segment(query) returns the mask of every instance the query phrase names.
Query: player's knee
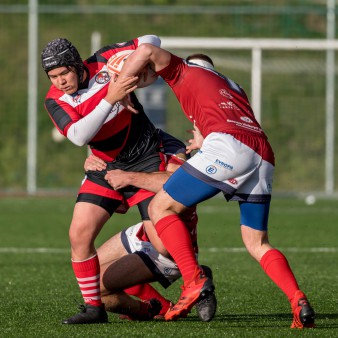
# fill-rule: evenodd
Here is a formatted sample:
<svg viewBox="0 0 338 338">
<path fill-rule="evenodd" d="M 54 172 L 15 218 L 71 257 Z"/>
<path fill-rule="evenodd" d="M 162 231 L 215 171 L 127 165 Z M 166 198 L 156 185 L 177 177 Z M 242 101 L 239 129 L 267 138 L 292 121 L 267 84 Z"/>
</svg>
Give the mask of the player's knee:
<svg viewBox="0 0 338 338">
<path fill-rule="evenodd" d="M 154 198 L 150 203 L 148 207 L 148 212 L 149 216 L 153 223 L 155 223 L 156 222 L 159 209 L 160 206 L 158 204 L 155 198 Z"/>
<path fill-rule="evenodd" d="M 102 283 L 104 288 L 109 292 L 113 292 L 117 291 L 113 282 L 115 276 L 116 279 L 116 275 L 112 270 L 111 266 L 107 268 L 102 277 Z"/>
<path fill-rule="evenodd" d="M 71 244 L 72 247 L 81 247 L 79 246 L 87 247 L 91 245 L 93 245 L 95 238 L 95 230 L 85 224 L 77 223 L 72 223 L 70 228 L 69 231 L 69 237 Z"/>
</svg>

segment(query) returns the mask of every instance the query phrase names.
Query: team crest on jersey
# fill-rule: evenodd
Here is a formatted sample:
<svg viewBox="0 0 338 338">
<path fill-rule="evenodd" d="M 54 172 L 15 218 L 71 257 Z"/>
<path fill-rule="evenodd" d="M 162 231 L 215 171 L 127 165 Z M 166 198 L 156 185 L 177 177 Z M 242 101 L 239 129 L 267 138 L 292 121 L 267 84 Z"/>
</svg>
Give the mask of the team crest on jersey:
<svg viewBox="0 0 338 338">
<path fill-rule="evenodd" d="M 209 174 L 214 174 L 218 171 L 217 170 L 216 166 L 212 165 L 210 165 L 206 167 L 206 173 Z"/>
<path fill-rule="evenodd" d="M 109 82 L 110 81 L 110 77 L 107 71 L 102 71 L 97 74 L 96 74 L 95 78 L 95 82 L 97 82 L 99 84 L 104 84 Z"/>
</svg>

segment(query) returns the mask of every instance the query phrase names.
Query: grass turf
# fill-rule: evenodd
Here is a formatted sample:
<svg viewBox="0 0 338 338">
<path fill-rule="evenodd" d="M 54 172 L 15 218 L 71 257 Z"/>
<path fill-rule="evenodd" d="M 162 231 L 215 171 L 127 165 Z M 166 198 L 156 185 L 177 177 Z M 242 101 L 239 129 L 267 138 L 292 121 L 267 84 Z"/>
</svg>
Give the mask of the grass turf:
<svg viewBox="0 0 338 338">
<path fill-rule="evenodd" d="M 258 264 L 251 259 L 243 248 L 240 236 L 238 208 L 237 203 L 228 203 L 218 198 L 205 202 L 199 206 L 199 229 L 200 263 L 209 265 L 213 269 L 218 301 L 218 311 L 213 321 L 205 323 L 199 321 L 194 309 L 188 318 L 174 322 L 139 322 L 121 321 L 116 314 L 109 314 L 109 324 L 73 326 L 62 325 L 61 320 L 77 313 L 77 304 L 82 302 L 70 264 L 68 233 L 68 228 L 72 213 L 74 198 L 1 198 L 0 203 L 0 225 L 1 229 L 0 246 L 0 337 L 157 337 L 161 336 L 172 337 L 180 336 L 185 337 L 289 337 L 293 336 L 320 337 L 338 337 L 337 263 L 338 254 L 337 239 L 337 223 L 338 215 L 337 200 L 320 200 L 310 207 L 303 200 L 289 199 L 275 199 L 272 204 L 269 226 L 271 243 L 285 253 L 302 289 L 306 292 L 317 314 L 317 328 L 313 330 L 289 330 L 292 318 L 288 302 L 285 296 L 265 275 Z M 132 209 L 125 215 L 114 215 L 97 239 L 97 246 L 121 229 L 138 221 L 137 211 Z M 166 297 L 176 301 L 180 293 L 179 281 L 166 290 L 154 284 Z"/>
</svg>

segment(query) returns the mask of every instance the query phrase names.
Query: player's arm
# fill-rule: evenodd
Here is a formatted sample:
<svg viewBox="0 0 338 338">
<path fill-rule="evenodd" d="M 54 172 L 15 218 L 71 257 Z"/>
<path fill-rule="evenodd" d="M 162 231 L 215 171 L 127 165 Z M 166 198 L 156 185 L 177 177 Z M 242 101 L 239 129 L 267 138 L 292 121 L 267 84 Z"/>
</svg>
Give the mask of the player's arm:
<svg viewBox="0 0 338 338">
<path fill-rule="evenodd" d="M 169 65 L 171 57 L 171 53 L 157 46 L 146 43 L 139 46 L 128 58 L 125 62 L 122 68 L 119 78 L 134 76 L 138 75 L 141 70 L 147 65 L 149 64 L 152 69 L 156 72 L 160 71 Z"/>
<path fill-rule="evenodd" d="M 116 190 L 123 188 L 130 185 L 143 189 L 157 193 L 170 176 L 180 165 L 176 163 L 169 163 L 167 166 L 166 171 L 153 172 L 149 173 L 139 172 L 127 172 L 119 169 L 113 170 L 108 171 L 105 178 L 112 187 Z M 85 160 L 84 167 L 85 171 L 92 170 L 96 170 L 100 171 L 105 170 L 107 165 L 105 161 L 96 156 L 92 154 Z"/>
<path fill-rule="evenodd" d="M 116 82 L 122 81 L 123 79 L 139 75 L 141 75 L 145 68 L 149 66 L 156 72 L 158 72 L 170 64 L 171 54 L 167 51 L 161 48 L 151 44 L 145 43 L 139 45 L 135 51 L 128 57 L 123 66 L 120 74 Z M 134 108 L 132 103 L 126 95 L 122 101 L 121 99 L 123 105 L 129 110 L 134 113 L 139 113 Z"/>
<path fill-rule="evenodd" d="M 169 163 L 167 167 L 166 171 L 153 172 L 149 173 L 141 172 L 128 172 L 120 170 L 112 170 L 107 172 L 105 178 L 110 185 L 116 190 L 118 190 L 130 185 L 156 193 L 162 188 L 163 184 L 167 181 L 170 176 L 180 165 L 172 163 Z"/>
<path fill-rule="evenodd" d="M 99 104 L 87 115 L 71 125 L 66 134 L 67 138 L 73 143 L 78 146 L 82 146 L 88 143 L 98 132 L 111 112 L 114 104 L 136 89 L 137 77 L 132 77 L 123 79 L 117 83 L 114 78 L 110 82 L 107 94 L 105 98 L 101 100 Z M 114 117 L 117 115 L 117 110 Z"/>
</svg>

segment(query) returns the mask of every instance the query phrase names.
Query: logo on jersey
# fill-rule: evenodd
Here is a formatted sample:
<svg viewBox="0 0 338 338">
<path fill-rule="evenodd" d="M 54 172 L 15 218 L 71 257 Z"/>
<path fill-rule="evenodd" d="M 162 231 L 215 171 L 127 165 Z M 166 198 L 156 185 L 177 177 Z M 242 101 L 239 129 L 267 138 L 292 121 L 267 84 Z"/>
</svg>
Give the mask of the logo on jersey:
<svg viewBox="0 0 338 338">
<path fill-rule="evenodd" d="M 216 166 L 212 165 L 208 165 L 210 166 L 206 167 L 206 173 L 209 174 L 214 174 L 218 171 L 217 170 Z"/>
<path fill-rule="evenodd" d="M 267 190 L 270 194 L 272 191 L 272 186 L 269 182 L 267 185 Z"/>
<path fill-rule="evenodd" d="M 116 102 L 112 107 L 112 108 L 110 112 L 110 113 L 114 113 L 115 115 L 119 112 L 121 104 L 118 102 Z"/>
<path fill-rule="evenodd" d="M 73 102 L 77 104 L 79 104 L 81 101 L 81 95 L 77 93 L 75 93 L 73 97 Z"/>
<path fill-rule="evenodd" d="M 237 185 L 238 183 L 236 179 L 234 178 L 230 179 L 229 178 L 228 182 L 234 185 Z"/>
<path fill-rule="evenodd" d="M 223 167 L 228 170 L 232 171 L 233 170 L 233 166 L 222 161 L 218 159 L 216 159 L 215 164 L 219 165 Z"/>
<path fill-rule="evenodd" d="M 233 96 L 225 89 L 220 89 L 219 91 L 220 95 L 221 95 L 229 99 L 233 99 Z"/>
<path fill-rule="evenodd" d="M 110 81 L 110 77 L 107 71 L 102 71 L 98 73 L 97 73 L 95 77 L 95 82 L 99 84 L 104 84 L 109 82 Z"/>
<path fill-rule="evenodd" d="M 226 102 L 221 102 L 219 105 L 220 108 L 223 109 L 227 109 L 240 110 L 236 104 L 230 101 Z"/>
<path fill-rule="evenodd" d="M 249 117 L 243 116 L 239 118 L 241 119 L 241 120 L 248 123 L 253 123 L 253 122 Z"/>
<path fill-rule="evenodd" d="M 172 271 L 172 268 L 166 267 L 165 266 L 163 270 L 165 275 L 171 275 Z"/>
</svg>

